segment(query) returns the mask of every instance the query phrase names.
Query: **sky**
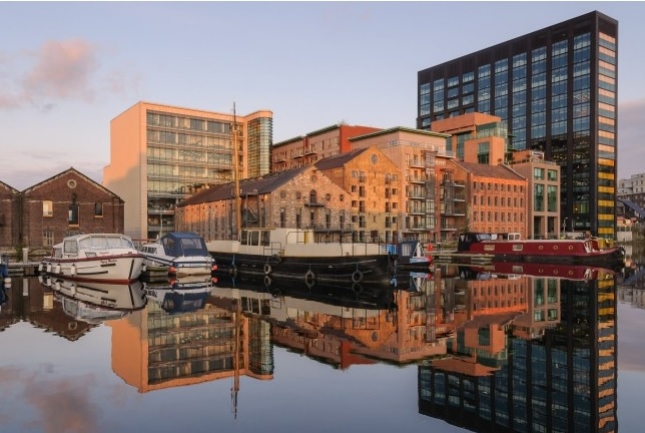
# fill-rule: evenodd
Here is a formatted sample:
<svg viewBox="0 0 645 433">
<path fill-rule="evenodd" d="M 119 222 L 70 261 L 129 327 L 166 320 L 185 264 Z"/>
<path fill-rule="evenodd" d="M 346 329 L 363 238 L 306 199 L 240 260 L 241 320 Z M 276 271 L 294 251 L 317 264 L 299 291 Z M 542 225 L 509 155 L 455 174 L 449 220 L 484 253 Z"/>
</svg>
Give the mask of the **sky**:
<svg viewBox="0 0 645 433">
<path fill-rule="evenodd" d="M 216 112 L 248 114 L 265 108 L 274 112 L 273 141 L 278 143 L 340 122 L 382 128 L 415 127 L 418 71 L 596 10 L 619 21 L 618 70 L 618 176 L 623 179 L 645 171 L 645 58 L 642 54 L 645 35 L 645 2 L 484 2 L 0 2 L 0 180 L 20 191 L 72 167 L 101 183 L 103 168 L 110 163 L 110 121 L 137 102 L 144 101 Z"/>
</svg>

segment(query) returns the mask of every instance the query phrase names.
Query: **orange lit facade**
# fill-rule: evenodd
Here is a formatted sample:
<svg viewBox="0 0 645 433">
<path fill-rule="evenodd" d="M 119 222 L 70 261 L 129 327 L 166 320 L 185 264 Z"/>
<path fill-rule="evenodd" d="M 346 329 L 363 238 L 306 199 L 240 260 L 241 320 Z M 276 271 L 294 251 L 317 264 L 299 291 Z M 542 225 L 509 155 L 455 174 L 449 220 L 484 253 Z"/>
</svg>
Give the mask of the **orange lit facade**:
<svg viewBox="0 0 645 433">
<path fill-rule="evenodd" d="M 232 113 L 219 113 L 145 102 L 138 102 L 113 119 L 110 124 L 110 164 L 104 168 L 103 184 L 125 200 L 125 233 L 136 239 L 155 238 L 158 234 L 174 230 L 174 210 L 177 203 L 205 185 L 231 182 L 234 178 L 234 158 L 237 153 L 239 178 L 255 177 L 269 173 L 273 115 L 270 110 L 260 110 L 247 115 L 236 116 Z M 232 145 L 235 136 L 237 149 Z"/>
<path fill-rule="evenodd" d="M 526 238 L 526 224 L 527 204 L 526 200 L 527 180 L 509 166 L 501 165 L 472 164 L 453 160 L 448 166 L 454 170 L 454 179 L 467 185 L 465 199 L 468 204 L 465 216 L 458 215 L 454 220 L 455 235 L 462 231 L 472 231 L 494 233 L 520 233 L 522 238 Z"/>
<path fill-rule="evenodd" d="M 297 137 L 273 145 L 271 153 L 271 172 L 283 171 L 287 169 L 309 165 L 327 157 L 346 152 L 351 150 L 349 138 L 381 130 L 377 128 L 365 126 L 337 124 Z"/>
<path fill-rule="evenodd" d="M 399 202 L 400 206 L 394 211 L 399 225 L 400 239 L 414 239 L 423 242 L 433 242 L 438 239 L 439 227 L 437 215 L 440 198 L 437 194 L 437 183 L 436 174 L 437 160 L 446 157 L 446 140 L 450 135 L 401 127 L 394 127 L 350 139 L 352 148 L 363 148 L 373 146 L 377 148 L 399 167 L 401 175 L 397 180 L 391 179 L 390 190 L 396 189 L 401 198 Z"/>
</svg>

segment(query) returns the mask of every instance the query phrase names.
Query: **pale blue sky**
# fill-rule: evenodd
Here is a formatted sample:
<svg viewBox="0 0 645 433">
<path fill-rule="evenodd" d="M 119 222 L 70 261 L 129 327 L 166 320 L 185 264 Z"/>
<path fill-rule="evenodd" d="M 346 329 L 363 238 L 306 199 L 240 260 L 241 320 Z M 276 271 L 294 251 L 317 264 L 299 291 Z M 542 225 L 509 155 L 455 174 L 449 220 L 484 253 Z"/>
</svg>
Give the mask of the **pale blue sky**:
<svg viewBox="0 0 645 433">
<path fill-rule="evenodd" d="M 0 2 L 0 180 L 21 190 L 73 166 L 100 183 L 104 166 L 109 164 L 109 121 L 140 100 L 220 112 L 232 112 L 233 102 L 242 116 L 262 108 L 274 111 L 274 142 L 278 142 L 341 122 L 385 128 L 397 126 L 415 127 L 417 71 L 595 10 L 619 20 L 619 178 L 645 171 L 645 56 L 641 55 L 645 44 L 645 2 L 478 2 L 195 2 L 127 2 L 70 3 Z"/>
</svg>

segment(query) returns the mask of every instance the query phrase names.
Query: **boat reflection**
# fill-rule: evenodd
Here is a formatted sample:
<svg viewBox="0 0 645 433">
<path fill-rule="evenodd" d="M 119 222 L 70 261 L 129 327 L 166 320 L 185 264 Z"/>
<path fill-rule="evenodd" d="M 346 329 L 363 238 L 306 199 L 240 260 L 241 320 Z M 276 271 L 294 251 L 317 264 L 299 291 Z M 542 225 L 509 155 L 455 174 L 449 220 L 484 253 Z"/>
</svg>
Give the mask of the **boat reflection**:
<svg viewBox="0 0 645 433">
<path fill-rule="evenodd" d="M 194 276 L 192 277 L 184 277 L 177 279 L 173 278 L 169 279 L 164 282 L 152 282 L 144 283 L 144 289 L 148 299 L 157 303 L 163 310 L 169 314 L 174 314 L 197 311 L 204 308 L 214 286 L 214 280 L 209 276 L 204 276 L 200 277 Z"/>
<path fill-rule="evenodd" d="M 106 321 L 119 319 L 145 307 L 146 303 L 146 298 L 141 281 L 135 281 L 129 284 L 123 284 L 92 282 L 81 282 L 60 278 L 44 277 L 40 276 L 39 280 L 43 286 L 54 291 L 54 299 L 60 302 L 65 313 L 76 320 L 91 324 L 99 324 Z"/>
<path fill-rule="evenodd" d="M 546 268 L 534 275 L 512 273 L 516 268 L 494 268 L 494 273 L 474 267 L 459 267 L 456 285 L 463 296 L 464 313 L 444 357 L 426 360 L 419 368 L 419 413 L 444 420 L 451 424 L 477 432 L 547 431 L 554 432 L 580 431 L 597 432 L 617 432 L 616 275 L 612 270 L 594 269 L 590 273 L 568 267 Z"/>
<path fill-rule="evenodd" d="M 522 262 L 494 262 L 484 265 L 472 265 L 460 267 L 460 277 L 466 279 L 484 279 L 501 277 L 508 278 L 517 278 L 521 276 L 547 277 L 581 281 L 612 278 L 616 275 L 617 270 L 583 265 L 574 265 Z"/>
</svg>

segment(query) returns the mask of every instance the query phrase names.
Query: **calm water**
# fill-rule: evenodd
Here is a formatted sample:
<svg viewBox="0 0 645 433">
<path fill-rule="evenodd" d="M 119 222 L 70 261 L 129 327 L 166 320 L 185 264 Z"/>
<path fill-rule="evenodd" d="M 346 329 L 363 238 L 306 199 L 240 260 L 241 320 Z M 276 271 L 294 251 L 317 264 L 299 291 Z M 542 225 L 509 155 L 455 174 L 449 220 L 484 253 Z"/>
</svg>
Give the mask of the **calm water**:
<svg viewBox="0 0 645 433">
<path fill-rule="evenodd" d="M 645 305 L 639 264 L 630 262 L 633 268 L 617 275 L 607 271 L 570 268 L 512 269 L 478 269 L 446 265 L 427 276 L 400 276 L 398 287 L 297 287 L 250 281 L 220 281 L 213 286 L 197 282 L 171 286 L 166 282 L 116 287 L 84 287 L 33 278 L 13 278 L 8 301 L 0 310 L 0 376 L 1 384 L 0 425 L 1 432 L 268 432 L 368 432 L 546 431 L 641 432 L 643 421 L 642 397 L 645 381 Z M 96 305 L 124 308 L 117 311 Z"/>
</svg>

